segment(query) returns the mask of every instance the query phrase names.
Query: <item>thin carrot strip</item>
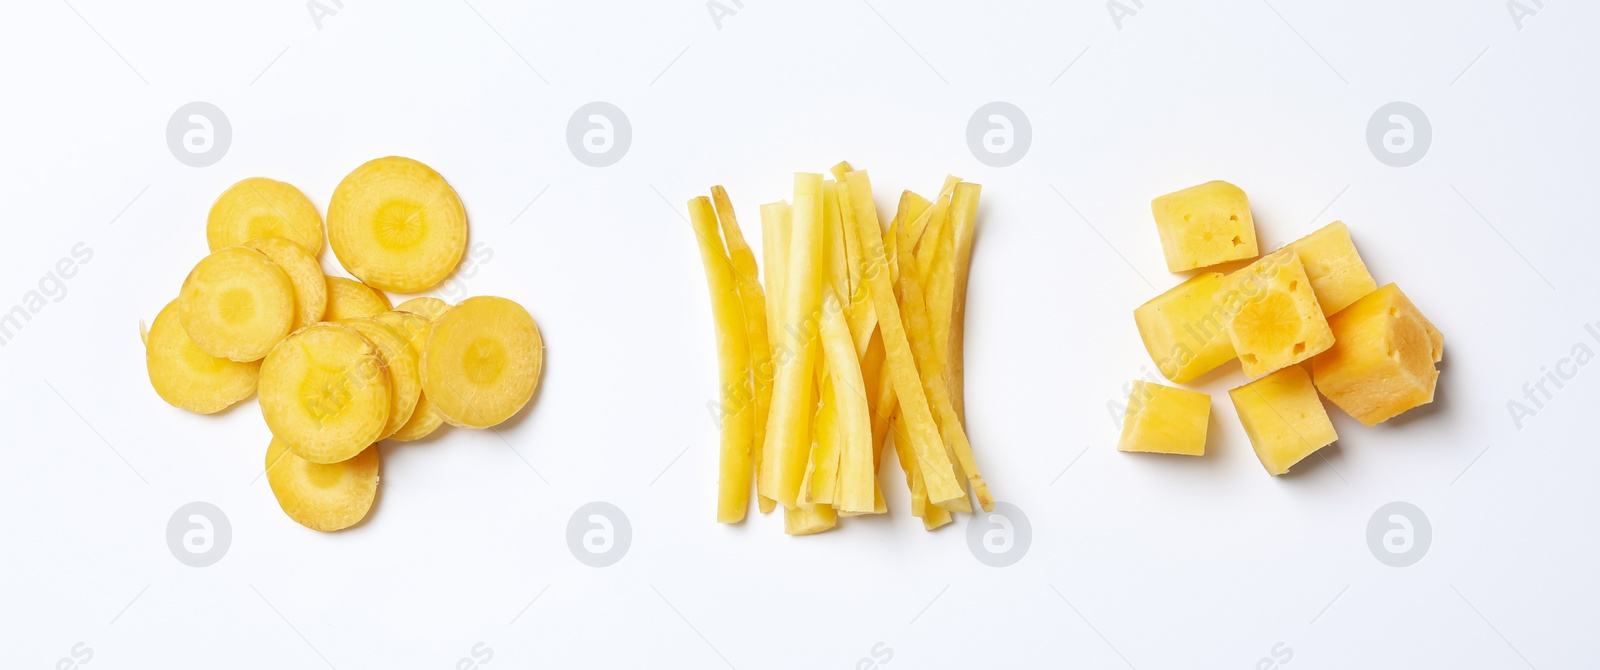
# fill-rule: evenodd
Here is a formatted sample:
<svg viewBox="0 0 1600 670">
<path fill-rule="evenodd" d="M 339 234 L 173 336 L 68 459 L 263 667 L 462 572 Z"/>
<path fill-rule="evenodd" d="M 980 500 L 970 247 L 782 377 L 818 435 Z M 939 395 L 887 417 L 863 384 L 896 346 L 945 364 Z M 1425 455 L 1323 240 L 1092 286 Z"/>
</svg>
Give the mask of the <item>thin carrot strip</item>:
<svg viewBox="0 0 1600 670">
<path fill-rule="evenodd" d="M 790 207 L 786 201 L 763 204 L 760 209 L 763 232 L 763 254 L 766 270 L 764 278 L 767 298 L 765 318 L 770 348 L 774 355 L 770 373 L 775 381 L 777 370 L 776 356 L 782 335 L 778 325 L 781 319 L 784 283 L 791 228 Z M 775 491 L 764 490 L 761 483 L 767 476 L 766 471 L 778 467 L 775 452 L 768 453 L 774 444 L 764 435 L 762 441 L 752 449 L 760 455 L 753 458 L 757 471 L 758 506 L 763 515 L 771 512 L 776 508 Z M 770 433 L 772 415 L 771 399 L 769 395 L 768 415 L 764 424 Z"/>
<path fill-rule="evenodd" d="M 873 287 L 873 305 L 877 313 L 895 393 L 905 417 L 914 452 L 925 479 L 930 500 L 937 504 L 955 499 L 964 493 L 955 477 L 951 462 L 946 453 L 924 391 L 888 275 L 888 263 L 875 209 L 872 205 L 870 180 L 864 170 L 847 174 L 851 205 L 856 210 L 855 222 L 868 263 L 862 275 Z"/>
<path fill-rule="evenodd" d="M 835 403 L 835 417 L 840 441 L 836 475 L 841 495 L 832 501 L 842 513 L 868 513 L 874 510 L 873 490 L 874 474 L 871 421 L 862 373 L 843 313 L 843 309 L 836 296 L 830 293 L 824 296 L 822 319 L 822 342 L 833 385 L 831 400 Z"/>
<path fill-rule="evenodd" d="M 751 458 L 753 471 L 759 471 L 771 398 L 773 374 L 771 355 L 771 344 L 768 338 L 766 298 L 758 276 L 758 267 L 752 250 L 744 238 L 729 197 L 723 186 L 712 186 L 712 199 L 738 283 L 737 288 L 743 310 L 749 347 L 754 394 L 754 405 Z"/>
<path fill-rule="evenodd" d="M 751 453 L 753 421 L 749 399 L 753 393 L 749 362 L 748 337 L 732 264 L 725 254 L 716 216 L 710 200 L 702 196 L 689 201 L 690 217 L 700 249 L 711 297 L 719 358 L 723 412 L 722 420 L 717 520 L 722 523 L 737 523 L 746 516 L 750 492 Z"/>
<path fill-rule="evenodd" d="M 777 458 L 776 462 L 764 468 L 758 481 L 759 490 L 788 509 L 795 507 L 811 444 L 808 421 L 815 402 L 813 377 L 817 351 L 813 336 L 820 292 L 822 250 L 822 175 L 810 173 L 796 173 L 794 180 L 794 202 L 791 208 L 791 238 L 783 290 L 781 331 L 790 335 L 789 341 L 775 346 L 774 355 L 778 360 L 764 459 Z"/>
<path fill-rule="evenodd" d="M 953 254 L 954 276 L 952 296 L 951 327 L 947 345 L 949 352 L 951 397 L 958 415 L 965 422 L 964 401 L 964 324 L 967 289 L 975 228 L 975 223 L 981 188 L 978 184 L 963 183 L 957 187 L 954 193 L 952 207 Z"/>
<path fill-rule="evenodd" d="M 902 291 L 901 301 L 906 317 L 906 327 L 924 390 L 945 444 L 949 446 L 978 499 L 980 505 L 986 512 L 992 510 L 993 504 L 992 496 L 977 469 L 968 438 L 951 402 L 945 375 L 946 353 L 935 351 L 929 333 L 931 329 L 914 257 L 909 254 L 901 254 L 898 259 L 901 268 L 900 283 Z M 908 229 L 900 229 L 899 243 L 904 250 L 912 247 Z M 945 500 L 935 500 L 935 504 L 944 504 Z"/>
</svg>

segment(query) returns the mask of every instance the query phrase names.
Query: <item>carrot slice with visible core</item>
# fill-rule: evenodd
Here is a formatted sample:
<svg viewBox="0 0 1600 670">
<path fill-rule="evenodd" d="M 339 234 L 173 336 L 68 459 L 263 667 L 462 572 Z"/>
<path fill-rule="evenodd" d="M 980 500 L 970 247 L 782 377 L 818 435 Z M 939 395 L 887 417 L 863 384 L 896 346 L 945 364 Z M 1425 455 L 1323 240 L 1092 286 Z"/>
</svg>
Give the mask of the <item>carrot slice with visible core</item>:
<svg viewBox="0 0 1600 670">
<path fill-rule="evenodd" d="M 223 248 L 207 256 L 198 263 L 185 280 L 179 295 L 180 319 L 187 334 L 200 349 L 212 355 L 243 362 L 258 360 L 264 356 L 289 333 L 295 318 L 295 297 L 293 285 L 281 268 L 262 253 L 243 246 Z"/>
<path fill-rule="evenodd" d="M 421 359 L 423 390 L 447 423 L 465 428 L 487 428 L 500 424 L 520 411 L 532 397 L 539 381 L 544 351 L 542 337 L 536 323 L 524 307 L 509 299 L 480 295 L 461 302 L 434 321 Z"/>
<path fill-rule="evenodd" d="M 210 209 L 207 219 L 207 236 L 210 252 L 265 237 L 283 237 L 295 243 L 314 257 L 320 256 L 324 240 L 323 219 L 314 206 L 300 190 L 290 184 L 262 177 L 252 177 L 233 184 L 219 196 Z"/>
<path fill-rule="evenodd" d="M 374 501 L 379 478 L 380 457 L 376 445 L 369 446 L 350 459 L 336 463 L 318 464 L 300 458 L 281 440 L 274 438 L 269 445 L 266 456 L 266 479 L 282 510 L 295 522 L 312 529 L 325 532 L 337 531 L 358 524 L 368 513 Z"/>
<path fill-rule="evenodd" d="M 404 293 L 420 292 L 439 284 L 453 272 L 462 259 L 467 247 L 467 216 L 457 193 L 436 170 L 414 159 L 392 156 L 368 161 L 348 174 L 335 189 L 328 208 L 328 238 L 336 256 L 347 270 L 367 284 L 383 290 Z"/>
<path fill-rule="evenodd" d="M 376 347 L 350 327 L 321 322 L 295 333 L 275 347 L 262 364 L 259 393 L 262 413 L 271 432 L 299 456 L 314 463 L 335 463 L 351 458 L 377 440 L 387 425 L 391 400 L 391 383 Z"/>
<path fill-rule="evenodd" d="M 173 300 L 160 311 L 144 337 L 147 370 L 152 386 L 163 400 L 172 406 L 202 414 L 216 413 L 247 398 L 256 391 L 260 362 L 238 362 L 208 354 L 196 347 L 179 322 L 177 302 Z"/>
</svg>

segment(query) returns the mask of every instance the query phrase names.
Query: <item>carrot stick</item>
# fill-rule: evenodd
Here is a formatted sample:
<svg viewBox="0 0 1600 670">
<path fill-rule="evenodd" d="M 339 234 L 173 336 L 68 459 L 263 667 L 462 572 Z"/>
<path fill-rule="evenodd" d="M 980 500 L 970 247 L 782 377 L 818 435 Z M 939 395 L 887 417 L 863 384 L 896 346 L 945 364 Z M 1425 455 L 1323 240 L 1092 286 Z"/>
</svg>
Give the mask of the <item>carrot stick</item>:
<svg viewBox="0 0 1600 670">
<path fill-rule="evenodd" d="M 750 482 L 753 412 L 751 405 L 752 383 L 750 375 L 748 335 L 731 262 L 725 254 L 716 216 L 710 200 L 702 196 L 689 201 L 690 218 L 700 250 L 711 296 L 719 359 L 722 419 L 717 519 L 721 523 L 737 523 L 746 516 L 750 491 Z"/>
</svg>

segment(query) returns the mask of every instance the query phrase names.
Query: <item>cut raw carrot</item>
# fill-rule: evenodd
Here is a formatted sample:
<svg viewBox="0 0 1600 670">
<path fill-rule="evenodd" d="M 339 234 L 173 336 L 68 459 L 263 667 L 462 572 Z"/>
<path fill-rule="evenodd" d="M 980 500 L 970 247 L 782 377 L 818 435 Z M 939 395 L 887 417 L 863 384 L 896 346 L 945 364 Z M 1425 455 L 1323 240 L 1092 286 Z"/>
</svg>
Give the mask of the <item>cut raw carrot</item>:
<svg viewBox="0 0 1600 670">
<path fill-rule="evenodd" d="M 875 476 L 870 412 L 859 362 L 837 297 L 830 293 L 824 297 L 822 316 L 822 343 L 833 386 L 831 399 L 837 404 L 836 424 L 839 437 L 838 480 L 840 495 L 833 503 L 843 513 L 871 513 L 875 506 L 873 496 Z"/>
<path fill-rule="evenodd" d="M 824 265 L 823 287 L 836 295 L 843 296 L 849 295 L 849 280 L 848 259 L 843 239 L 840 211 L 840 189 L 835 182 L 829 180 L 824 183 L 823 194 L 823 246 L 827 261 Z"/>
<path fill-rule="evenodd" d="M 335 189 L 328 208 L 328 237 L 335 254 L 346 269 L 367 284 L 382 290 L 404 293 L 420 292 L 436 285 L 453 273 L 467 249 L 467 216 L 456 192 L 435 169 L 410 158 L 392 156 L 368 161 L 348 174 Z"/>
<path fill-rule="evenodd" d="M 264 254 L 284 271 L 293 288 L 296 313 L 291 332 L 320 321 L 324 315 L 327 301 L 326 279 L 316 258 L 296 243 L 281 237 L 269 237 L 248 241 L 244 245 Z"/>
<path fill-rule="evenodd" d="M 750 372 L 754 394 L 754 408 L 750 457 L 753 470 L 759 470 L 771 400 L 773 376 L 772 352 L 767 325 L 767 300 L 758 276 L 758 270 L 753 252 L 744 238 L 726 190 L 721 186 L 713 186 L 712 191 L 713 202 L 738 282 L 738 293 L 743 310 L 749 346 Z M 770 506 L 762 511 L 770 511 Z"/>
<path fill-rule="evenodd" d="M 399 332 L 405 337 L 418 359 L 419 381 L 421 352 L 425 349 L 428 335 L 431 329 L 431 321 L 418 312 L 394 310 L 371 317 Z M 424 392 L 419 395 L 416 405 L 406 423 L 388 439 L 397 441 L 413 441 L 425 437 L 444 425 L 442 417 Z"/>
<path fill-rule="evenodd" d="M 816 350 L 807 334 L 814 325 L 820 287 L 821 269 L 817 264 L 822 255 L 822 178 L 820 174 L 797 173 L 794 178 L 794 203 L 791 209 L 791 239 L 786 262 L 780 323 L 781 332 L 799 335 L 800 340 L 775 347 L 775 357 L 779 358 L 766 440 L 762 476 L 758 484 L 762 493 L 790 509 L 795 507 L 810 445 L 808 423 L 814 402 L 813 381 Z"/>
<path fill-rule="evenodd" d="M 176 300 L 167 304 L 158 314 L 147 333 L 142 333 L 146 352 L 147 372 L 152 385 L 160 397 L 172 406 L 202 414 L 216 413 L 247 398 L 255 392 L 260 368 L 260 361 L 238 362 L 208 354 L 196 347 L 179 322 L 179 310 Z"/>
<path fill-rule="evenodd" d="M 767 331 L 772 357 L 770 372 L 772 379 L 770 384 L 775 385 L 780 351 L 785 357 L 792 356 L 792 349 L 783 348 L 783 333 L 779 328 L 783 306 L 783 290 L 791 228 L 791 208 L 786 201 L 764 204 L 760 210 L 763 232 L 763 255 L 766 266 L 765 282 Z M 769 403 L 763 438 L 754 448 L 756 454 L 753 459 L 757 472 L 758 504 L 762 514 L 770 513 L 776 506 L 776 487 L 766 488 L 762 481 L 776 483 L 776 473 L 767 474 L 768 469 L 777 469 L 777 444 L 770 439 L 774 415 L 771 404 L 771 396 L 776 390 L 769 390 Z"/>
<path fill-rule="evenodd" d="M 863 276 L 873 287 L 873 305 L 877 312 L 879 329 L 883 334 L 887 362 L 898 402 L 905 415 L 914 453 L 928 486 L 929 499 L 936 503 L 948 502 L 962 496 L 963 490 L 956 480 L 950 460 L 945 452 L 922 385 L 889 277 L 885 270 L 889 267 L 872 202 L 870 181 L 864 170 L 847 174 L 852 206 L 856 211 L 856 234 L 860 236 L 867 263 Z"/>
<path fill-rule="evenodd" d="M 711 201 L 703 195 L 690 201 L 688 207 L 711 297 L 720 371 L 721 438 L 717 519 L 721 523 L 737 523 L 746 517 L 750 489 L 754 394 L 749 364 L 749 339 L 734 267 L 725 252 L 718 220 Z"/>
<path fill-rule="evenodd" d="M 341 325 L 320 323 L 299 331 L 279 344 L 263 361 L 259 392 L 261 411 L 271 432 L 302 458 L 315 463 L 335 463 L 351 458 L 377 440 L 385 428 L 390 410 L 391 383 L 376 347 L 354 330 Z"/>
<path fill-rule="evenodd" d="M 324 317 L 324 321 L 336 321 L 355 318 L 367 318 L 393 309 L 388 297 L 384 293 L 357 281 L 342 277 L 326 276 L 327 302 Z"/>
<path fill-rule="evenodd" d="M 961 181 L 957 176 L 947 175 L 940 190 L 931 207 L 910 220 L 909 233 L 913 243 L 919 243 L 929 225 L 937 218 L 941 219 L 946 216 L 953 190 Z"/>
<path fill-rule="evenodd" d="M 282 269 L 263 254 L 247 247 L 235 246 L 213 252 L 198 263 L 185 280 L 179 295 L 180 320 L 186 332 L 197 347 L 209 354 L 243 362 L 260 360 L 289 333 L 295 318 L 295 288 Z"/>
<path fill-rule="evenodd" d="M 783 291 L 792 223 L 790 206 L 785 200 L 760 206 L 763 229 L 763 258 L 767 270 L 764 278 L 767 301 L 767 327 L 770 342 L 776 347 L 782 336 L 779 326 L 784 295 Z"/>
<path fill-rule="evenodd" d="M 907 483 L 907 488 L 911 495 L 911 512 L 914 517 L 920 519 L 925 517 L 927 504 L 927 496 L 920 469 L 916 464 L 916 457 L 910 448 L 911 440 L 897 409 L 884 424 L 894 436 L 895 452 Z"/>
<path fill-rule="evenodd" d="M 784 512 L 785 522 L 785 533 L 792 535 L 805 535 L 818 533 L 831 529 L 836 525 L 838 513 L 830 506 L 823 504 L 815 504 L 797 503 L 795 508 L 786 508 Z"/>
<path fill-rule="evenodd" d="M 518 413 L 531 399 L 539 381 L 545 348 L 538 326 L 526 309 L 514 301 L 494 296 L 476 296 L 461 302 L 433 322 L 421 358 L 423 391 L 447 423 L 466 428 L 486 428 L 498 425 Z"/>
<path fill-rule="evenodd" d="M 911 492 L 912 515 L 922 520 L 925 530 L 931 531 L 949 523 L 953 520 L 951 513 L 946 507 L 929 503 L 926 488 L 919 469 L 913 467 L 907 470 L 908 487 Z M 897 412 L 891 422 L 897 446 L 897 454 L 900 449 L 899 444 L 910 440 L 905 434 L 904 422 Z M 903 470 L 908 463 L 914 464 L 914 456 L 909 449 L 905 449 L 906 454 L 901 456 Z"/>
<path fill-rule="evenodd" d="M 923 386 L 945 443 L 953 453 L 960 470 L 965 474 L 984 511 L 992 511 L 993 501 L 987 486 L 978 472 L 967 436 L 950 400 L 945 374 L 946 354 L 935 350 L 929 334 L 931 327 L 929 323 L 915 260 L 909 253 L 902 253 L 899 258 L 902 303 L 906 317 L 906 327 Z M 910 249 L 912 244 L 908 229 L 900 229 L 899 240 L 902 249 Z M 935 499 L 935 503 L 942 504 L 948 501 Z"/>
<path fill-rule="evenodd" d="M 838 196 L 841 215 L 840 225 L 847 276 L 844 282 L 850 292 L 840 295 L 840 299 L 844 304 L 846 322 L 851 333 L 858 358 L 865 355 L 868 346 L 877 329 L 876 315 L 871 302 L 871 288 L 862 276 L 864 270 L 863 255 L 859 236 L 855 235 L 857 212 L 850 199 L 847 185 L 838 189 Z"/>
<path fill-rule="evenodd" d="M 421 382 L 419 368 L 419 357 L 405 337 L 394 329 L 372 317 L 364 319 L 349 319 L 336 322 L 356 331 L 377 348 L 381 363 L 389 375 L 391 383 L 390 408 L 388 419 L 379 439 L 392 435 L 405 425 L 412 415 L 421 394 Z"/>
<path fill-rule="evenodd" d="M 823 504 L 837 507 L 835 496 L 838 480 L 841 435 L 837 417 L 837 406 L 832 385 L 826 381 L 819 385 L 822 395 L 814 415 L 812 432 L 813 440 L 799 495 L 799 502 L 806 504 Z"/>
<path fill-rule="evenodd" d="M 320 256 L 324 240 L 323 219 L 306 196 L 293 185 L 262 177 L 252 177 L 236 183 L 223 192 L 213 204 L 207 216 L 207 239 L 211 251 L 244 244 L 248 241 L 266 237 L 282 237 L 294 242 L 314 257 Z"/>
<path fill-rule="evenodd" d="M 981 188 L 978 184 L 963 183 L 957 186 L 954 192 L 951 213 L 953 248 L 952 262 L 954 269 L 950 333 L 947 344 L 949 352 L 951 396 L 959 417 L 965 422 L 964 403 L 964 329 L 966 298 L 975 227 L 975 223 Z"/>
<path fill-rule="evenodd" d="M 930 336 L 934 351 L 942 353 L 945 357 L 947 374 L 950 366 L 949 351 L 949 340 L 952 320 L 954 283 L 955 279 L 953 231 L 950 226 L 942 226 L 939 231 L 928 230 L 917 254 L 917 263 L 924 288 L 924 295 L 931 327 Z"/>
<path fill-rule="evenodd" d="M 350 459 L 335 463 L 320 464 L 305 460 L 290 450 L 284 441 L 274 438 L 269 445 L 266 456 L 265 474 L 270 487 L 282 510 L 295 522 L 314 530 L 328 532 L 340 530 L 358 524 L 368 513 L 374 501 L 379 478 L 380 457 L 376 445 L 369 446 Z"/>
<path fill-rule="evenodd" d="M 408 299 L 395 306 L 394 309 L 419 315 L 431 322 L 450 308 L 450 304 L 436 297 L 421 296 Z"/>
</svg>

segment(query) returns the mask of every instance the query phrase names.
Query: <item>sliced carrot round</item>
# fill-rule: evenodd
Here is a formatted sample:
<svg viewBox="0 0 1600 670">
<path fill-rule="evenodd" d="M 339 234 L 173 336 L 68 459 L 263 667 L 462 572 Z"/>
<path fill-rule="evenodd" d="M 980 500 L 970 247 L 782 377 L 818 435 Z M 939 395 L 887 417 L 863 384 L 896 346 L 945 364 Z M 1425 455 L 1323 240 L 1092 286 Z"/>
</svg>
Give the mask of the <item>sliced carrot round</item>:
<svg viewBox="0 0 1600 670">
<path fill-rule="evenodd" d="M 342 277 L 325 276 L 328 293 L 327 305 L 323 319 L 327 321 L 337 321 L 346 319 L 371 317 L 392 309 L 389 298 L 382 292 L 360 282 Z"/>
<path fill-rule="evenodd" d="M 414 441 L 430 435 L 443 425 L 443 418 L 433 406 L 432 402 L 424 391 L 419 398 L 417 404 L 407 422 L 389 438 L 396 441 Z M 387 325 L 404 335 L 418 355 L 420 372 L 420 355 L 426 344 L 431 327 L 429 319 L 418 313 L 397 310 L 384 313 L 373 318 Z M 426 300 L 438 300 L 430 298 Z"/>
<path fill-rule="evenodd" d="M 291 331 L 313 324 L 321 320 L 327 305 L 326 279 L 316 258 L 294 242 L 282 237 L 268 237 L 250 241 L 243 244 L 264 254 L 284 271 L 293 286 L 296 312 Z"/>
<path fill-rule="evenodd" d="M 220 195 L 210 209 L 207 222 L 207 236 L 210 250 L 214 251 L 264 237 L 282 237 L 293 241 L 315 257 L 320 255 L 324 239 L 322 218 L 315 207 L 301 191 L 290 184 L 262 177 L 252 177 L 232 185 Z"/>
<path fill-rule="evenodd" d="M 145 337 L 147 372 L 152 385 L 160 397 L 172 406 L 202 414 L 215 413 L 247 398 L 256 391 L 260 362 L 238 362 L 208 354 L 197 347 L 180 325 L 177 300 L 166 305 L 158 314 Z"/>
<path fill-rule="evenodd" d="M 355 330 L 338 324 L 320 323 L 297 332 L 274 348 L 263 362 L 258 393 L 263 417 L 275 437 L 283 440 L 298 456 L 315 463 L 332 463 L 346 460 L 378 440 L 387 425 L 391 402 L 391 380 L 377 348 Z"/>
<path fill-rule="evenodd" d="M 482 296 L 466 299 L 434 321 L 422 359 L 423 390 L 447 423 L 468 428 L 485 428 L 499 424 L 514 415 L 531 399 L 540 375 L 544 346 L 537 325 L 525 308 L 506 298 Z"/>
<path fill-rule="evenodd" d="M 329 205 L 328 226 L 330 243 L 343 266 L 363 282 L 382 290 L 406 293 L 420 292 L 440 283 L 453 272 L 467 249 L 467 217 L 456 191 L 431 167 L 412 159 L 394 156 L 372 160 L 356 168 L 337 185 Z"/>
<path fill-rule="evenodd" d="M 350 459 L 330 464 L 313 463 L 300 457 L 282 440 L 275 438 L 269 443 L 265 464 L 267 481 L 282 510 L 294 521 L 311 529 L 327 532 L 340 530 L 354 525 L 367 516 L 374 501 L 379 480 L 380 458 L 376 445 L 369 446 Z"/>
<path fill-rule="evenodd" d="M 419 357 L 408 341 L 396 330 L 372 317 L 362 319 L 349 319 L 336 322 L 358 332 L 377 348 L 382 362 L 389 374 L 391 387 L 389 419 L 379 438 L 388 437 L 400 429 L 412 415 L 421 393 L 421 384 L 419 370 Z"/>
<path fill-rule="evenodd" d="M 289 333 L 295 318 L 295 300 L 294 287 L 286 273 L 262 253 L 243 246 L 234 246 L 213 252 L 198 263 L 185 280 L 179 295 L 180 319 L 184 329 L 201 350 L 213 355 L 243 362 L 259 360 Z"/>
<path fill-rule="evenodd" d="M 395 309 L 399 311 L 414 313 L 430 321 L 437 318 L 450 308 L 450 304 L 439 298 L 427 296 L 409 298 L 397 305 Z"/>
</svg>

